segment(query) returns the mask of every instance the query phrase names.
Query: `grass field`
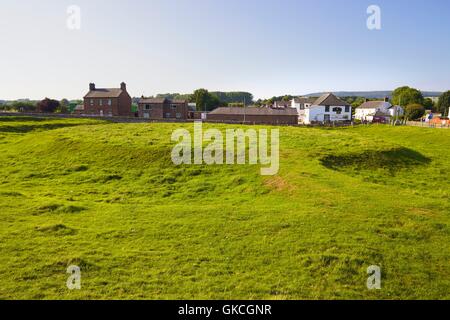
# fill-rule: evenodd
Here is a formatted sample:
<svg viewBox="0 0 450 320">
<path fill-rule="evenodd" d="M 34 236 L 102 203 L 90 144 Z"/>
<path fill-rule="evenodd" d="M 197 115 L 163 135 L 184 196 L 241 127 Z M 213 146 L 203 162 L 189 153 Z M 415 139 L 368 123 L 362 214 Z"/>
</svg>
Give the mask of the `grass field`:
<svg viewBox="0 0 450 320">
<path fill-rule="evenodd" d="M 5 299 L 315 299 L 450 299 L 450 131 L 421 128 L 377 126 L 334 129 L 280 127 L 280 171 L 277 176 L 263 177 L 256 165 L 193 166 L 173 166 L 170 155 L 173 144 L 170 139 L 173 130 L 182 126 L 192 131 L 192 124 L 115 124 L 92 120 L 71 119 L 67 120 L 0 117 L 0 298 Z M 382 268 L 382 290 L 367 290 L 367 269 L 372 264 Z M 82 290 L 68 290 L 66 268 L 74 264 L 81 267 Z M 226 125 L 204 125 L 224 130 Z"/>
</svg>

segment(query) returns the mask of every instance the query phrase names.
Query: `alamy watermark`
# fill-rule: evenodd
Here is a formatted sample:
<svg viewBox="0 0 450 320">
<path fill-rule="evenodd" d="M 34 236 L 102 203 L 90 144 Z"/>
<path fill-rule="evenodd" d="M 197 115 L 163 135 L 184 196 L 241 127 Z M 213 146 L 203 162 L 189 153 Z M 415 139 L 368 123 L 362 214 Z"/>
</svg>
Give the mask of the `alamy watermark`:
<svg viewBox="0 0 450 320">
<path fill-rule="evenodd" d="M 270 156 L 269 153 L 268 129 L 261 129 L 257 130 L 251 129 L 246 130 L 240 129 L 226 129 L 225 140 L 221 131 L 217 129 L 209 129 L 204 131 L 202 122 L 198 121 L 194 123 L 194 133 L 193 138 L 187 129 L 178 129 L 173 132 L 171 141 L 179 143 L 173 148 L 171 156 L 172 160 L 175 165 L 188 164 L 224 165 L 243 164 L 259 165 L 266 166 L 261 168 L 261 175 L 276 175 L 279 170 L 279 129 L 270 129 Z M 203 142 L 210 142 L 207 146 L 203 148 Z"/>
<path fill-rule="evenodd" d="M 369 14 L 369 16 L 367 19 L 367 28 L 370 30 L 381 30 L 381 8 L 377 5 L 370 5 L 367 9 L 367 14 Z"/>
<path fill-rule="evenodd" d="M 70 275 L 67 280 L 66 284 L 68 289 L 71 290 L 80 290 L 81 288 L 81 271 L 80 267 L 73 265 L 72 265 L 67 268 L 67 273 L 70 274 Z"/>
<path fill-rule="evenodd" d="M 67 15 L 66 25 L 69 30 L 80 30 L 81 28 L 81 8 L 76 5 L 72 5 L 67 8 L 66 12 L 68 16 Z"/>
<path fill-rule="evenodd" d="M 367 288 L 370 290 L 378 289 L 377 290 L 381 289 L 381 268 L 378 266 L 372 265 L 367 268 L 367 273 L 369 276 L 367 280 Z"/>
</svg>

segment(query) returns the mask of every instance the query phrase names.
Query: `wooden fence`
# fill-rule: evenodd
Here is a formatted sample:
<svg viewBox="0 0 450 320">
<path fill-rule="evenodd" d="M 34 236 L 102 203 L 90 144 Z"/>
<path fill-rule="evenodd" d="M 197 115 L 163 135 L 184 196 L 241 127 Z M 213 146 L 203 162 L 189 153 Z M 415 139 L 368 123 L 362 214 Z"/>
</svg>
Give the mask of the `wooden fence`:
<svg viewBox="0 0 450 320">
<path fill-rule="evenodd" d="M 443 123 L 440 124 L 432 123 L 417 121 L 408 121 L 406 124 L 407 126 L 411 126 L 429 128 L 436 128 L 449 129 L 450 127 L 450 121 L 447 121 L 445 124 Z"/>
</svg>

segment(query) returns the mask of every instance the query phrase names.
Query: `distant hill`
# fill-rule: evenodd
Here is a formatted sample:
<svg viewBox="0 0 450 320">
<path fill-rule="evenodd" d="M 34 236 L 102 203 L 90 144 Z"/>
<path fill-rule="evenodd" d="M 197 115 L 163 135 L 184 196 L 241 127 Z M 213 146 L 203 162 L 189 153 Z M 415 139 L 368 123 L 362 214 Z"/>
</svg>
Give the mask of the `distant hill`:
<svg viewBox="0 0 450 320">
<path fill-rule="evenodd" d="M 341 97 L 348 97 L 352 96 L 359 97 L 364 97 L 370 99 L 380 98 L 381 99 L 385 97 L 391 97 L 393 91 L 353 91 L 355 92 L 349 91 L 338 91 L 332 93 L 336 95 L 336 96 Z M 426 97 L 439 97 L 442 93 L 443 92 L 438 92 L 422 91 L 422 94 Z M 305 95 L 305 96 L 310 97 L 317 97 L 322 95 L 328 92 L 323 92 L 319 93 L 313 93 Z"/>
</svg>

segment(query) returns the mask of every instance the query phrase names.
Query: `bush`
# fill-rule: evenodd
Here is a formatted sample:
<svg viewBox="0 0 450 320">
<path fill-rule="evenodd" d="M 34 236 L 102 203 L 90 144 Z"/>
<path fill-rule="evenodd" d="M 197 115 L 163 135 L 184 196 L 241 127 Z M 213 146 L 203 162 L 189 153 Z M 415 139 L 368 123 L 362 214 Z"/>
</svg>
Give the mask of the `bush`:
<svg viewBox="0 0 450 320">
<path fill-rule="evenodd" d="M 53 113 L 59 109 L 60 108 L 60 104 L 59 101 L 50 99 L 48 98 L 46 98 L 37 104 L 37 108 L 39 112 L 49 113 Z"/>
<path fill-rule="evenodd" d="M 15 102 L 11 105 L 11 109 L 14 110 L 21 112 L 28 112 L 35 111 L 36 109 L 36 104 L 31 102 L 23 102 L 17 101 L 19 102 Z"/>
<path fill-rule="evenodd" d="M 440 96 L 437 105 L 437 110 L 443 114 L 449 116 L 448 112 L 450 107 L 450 91 L 447 91 Z"/>
<path fill-rule="evenodd" d="M 419 104 L 410 104 L 406 106 L 405 111 L 405 115 L 408 120 L 416 120 L 422 118 L 425 113 L 425 107 Z"/>
</svg>

